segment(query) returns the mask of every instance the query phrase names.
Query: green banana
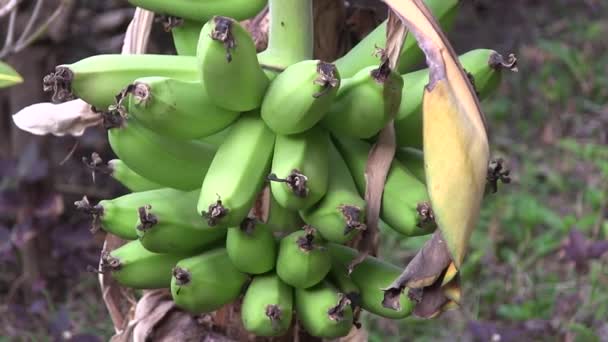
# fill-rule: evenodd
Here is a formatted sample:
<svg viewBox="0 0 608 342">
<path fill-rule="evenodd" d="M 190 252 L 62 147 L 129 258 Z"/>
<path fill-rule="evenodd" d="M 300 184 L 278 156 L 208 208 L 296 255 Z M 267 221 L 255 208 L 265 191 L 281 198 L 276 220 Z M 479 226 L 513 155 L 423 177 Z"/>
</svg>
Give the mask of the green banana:
<svg viewBox="0 0 608 342">
<path fill-rule="evenodd" d="M 249 111 L 259 107 L 269 84 L 269 80 L 259 64 L 255 45 L 250 34 L 235 20 L 227 17 L 215 16 L 202 27 L 197 47 L 197 53 L 198 65 L 207 95 L 217 106 L 234 111 Z"/>
<path fill-rule="evenodd" d="M 192 313 L 206 313 L 214 311 L 236 299 L 241 293 L 248 279 L 247 275 L 237 270 L 231 262 L 225 248 L 216 248 L 198 255 L 180 260 L 173 269 L 173 276 L 170 281 L 172 298 L 177 306 Z"/>
<path fill-rule="evenodd" d="M 259 112 L 244 113 L 233 125 L 225 140 L 218 149 L 204 178 L 199 199 L 197 205 L 197 211 L 205 217 L 210 225 L 238 226 L 247 215 L 263 186 L 265 178 L 269 171 L 275 140 L 275 136 L 259 117 Z"/>
<path fill-rule="evenodd" d="M 398 86 L 402 81 L 400 75 L 384 66 L 379 67 L 371 66 L 363 69 L 348 79 L 343 79 L 335 100 L 321 122 L 329 130 L 336 134 L 366 139 L 374 136 L 386 125 L 390 118 L 389 104 L 385 102 L 387 87 Z M 396 94 L 401 95 L 401 88 Z"/>
<path fill-rule="evenodd" d="M 364 68 L 381 64 L 380 58 L 374 52 L 379 48 L 385 48 L 386 44 L 386 29 L 388 20 L 385 20 L 356 45 L 346 54 L 335 61 L 336 66 L 343 78 L 351 77 Z M 424 0 L 424 2 L 429 8 L 434 16 L 439 22 L 444 32 L 448 31 L 451 27 L 454 21 L 458 7 L 458 0 Z M 398 70 L 400 74 L 410 71 L 414 66 L 422 61 L 424 56 L 417 44 L 415 37 L 409 33 L 404 43 L 399 60 Z"/>
<path fill-rule="evenodd" d="M 292 135 L 277 135 L 274 150 L 271 170 L 271 174 L 268 178 L 271 182 L 270 184 L 272 195 L 281 206 L 294 210 L 301 210 L 309 208 L 319 201 L 326 194 L 328 183 L 329 161 L 328 157 L 329 143 L 330 139 L 327 130 L 317 126 L 303 133 Z"/>
<path fill-rule="evenodd" d="M 120 115 L 107 114 L 112 116 L 116 121 L 113 128 L 108 129 L 108 139 L 113 152 L 132 170 L 149 180 L 164 186 L 186 191 L 199 188 L 204 176 L 212 161 L 215 153 L 215 148 L 197 141 L 177 141 L 160 135 L 144 127 L 136 118 L 132 117 L 125 119 Z"/>
<path fill-rule="evenodd" d="M 311 335 L 322 338 L 331 339 L 346 336 L 352 328 L 354 319 L 353 312 L 348 299 L 345 295 L 340 293 L 329 281 L 325 280 L 313 287 L 305 289 L 295 289 L 295 304 L 296 310 L 299 320 L 306 331 Z"/>
<path fill-rule="evenodd" d="M 423 69 L 402 76 L 404 83 L 401 105 L 395 119 L 395 133 L 398 146 L 408 146 L 422 149 L 422 97 L 425 87 L 429 80 L 429 69 Z M 514 61 L 507 61 L 499 54 L 495 51 L 490 49 L 474 49 L 459 56 L 459 61 L 464 69 L 468 72 L 473 81 L 480 100 L 484 99 L 497 89 L 502 77 L 502 69 L 512 69 L 514 66 Z"/>
<path fill-rule="evenodd" d="M 424 166 L 424 156 L 422 150 L 410 147 L 401 147 L 396 150 L 395 154 L 395 158 L 401 163 L 420 181 L 426 185 L 426 178 Z"/>
<path fill-rule="evenodd" d="M 178 24 L 170 28 L 173 40 L 174 46 L 178 55 L 187 56 L 196 56 L 196 51 L 199 37 L 204 21 L 198 20 L 191 20 L 182 18 Z"/>
<path fill-rule="evenodd" d="M 174 0 L 170 1 L 162 0 L 127 0 L 134 6 L 140 7 L 156 13 L 180 17 L 196 21 L 206 21 L 215 15 L 222 15 L 232 17 L 238 20 L 244 20 L 253 17 L 263 9 L 268 0 L 206 0 L 202 1 L 198 0 Z"/>
<path fill-rule="evenodd" d="M 269 214 L 267 222 L 268 227 L 274 232 L 281 233 L 290 233 L 295 231 L 301 228 L 304 224 L 300 216 L 298 211 L 294 210 L 287 209 L 281 206 L 271 194 L 270 199 Z"/>
<path fill-rule="evenodd" d="M 347 268 L 344 267 L 344 265 L 337 263 L 332 257 L 332 267 L 328 275 L 327 279 L 342 293 L 350 300 L 351 307 L 354 309 L 361 306 L 361 292 L 359 288 L 349 274 Z"/>
<path fill-rule="evenodd" d="M 275 133 L 283 135 L 295 134 L 307 131 L 321 120 L 327 112 L 335 98 L 340 86 L 340 77 L 334 65 L 318 60 L 305 60 L 289 66 L 272 81 L 264 97 L 261 107 L 261 115 L 265 122 Z"/>
<path fill-rule="evenodd" d="M 244 296 L 241 308 L 241 317 L 243 325 L 246 330 L 258 336 L 262 336 L 267 337 L 284 335 L 288 330 L 291 324 L 293 315 L 293 289 L 282 281 L 276 274 L 272 273 L 262 275 L 258 275 L 254 277 Z"/>
<path fill-rule="evenodd" d="M 190 56 L 183 56 L 152 54 L 134 54 L 130 55 L 116 54 L 103 54 L 85 58 L 71 64 L 65 64 L 57 66 L 54 73 L 45 76 L 43 82 L 45 91 L 54 91 L 53 102 L 62 102 L 75 98 L 79 98 L 100 110 L 104 110 L 114 103 L 116 97 L 126 85 L 132 83 L 135 79 L 148 76 L 163 76 L 186 81 L 194 81 L 199 79 L 197 68 L 197 58 Z"/>
<path fill-rule="evenodd" d="M 159 194 L 153 194 L 152 199 L 145 202 L 141 202 L 137 208 L 138 216 L 135 226 L 140 241 L 144 247 L 150 251 L 158 253 L 185 253 L 191 255 L 198 253 L 213 246 L 219 241 L 225 241 L 227 229 L 218 227 L 211 228 L 200 217 L 196 211 L 196 201 L 199 195 L 199 190 L 186 192 L 169 188 L 153 190 Z"/>
<path fill-rule="evenodd" d="M 328 252 L 326 249 L 326 242 L 320 238 L 312 227 L 307 226 L 302 230 L 297 231 L 288 235 L 281 239 L 279 249 L 276 266 L 276 272 L 281 279 L 286 283 L 296 288 L 307 288 L 313 286 L 323 280 L 328 273 L 331 267 L 331 260 Z"/>
<path fill-rule="evenodd" d="M 137 289 L 146 289 L 169 288 L 171 281 L 171 276 L 172 268 L 182 259 L 186 257 L 184 254 L 160 254 L 151 252 L 145 249 L 138 240 L 128 242 L 120 247 L 108 253 L 102 253 L 101 271 L 104 272 L 110 271 L 113 279 L 124 286 Z"/>
<path fill-rule="evenodd" d="M 199 81 L 182 81 L 167 77 L 146 77 L 137 79 L 127 88 L 123 104 L 127 113 L 136 117 L 141 124 L 159 134 L 177 140 L 190 140 L 218 133 L 234 122 L 239 117 L 240 113 L 215 106 L 212 101 L 208 98 L 205 90 L 206 86 Z"/>
<path fill-rule="evenodd" d="M 238 227 L 229 227 L 226 239 L 226 247 L 228 255 L 235 268 L 242 272 L 250 274 L 261 274 L 272 270 L 275 266 L 277 254 L 277 243 L 270 228 L 265 224 L 257 222 L 255 218 L 246 217 Z"/>
<path fill-rule="evenodd" d="M 380 217 L 391 227 L 400 233 L 409 236 L 418 236 L 432 233 L 436 226 L 431 214 L 427 212 L 429 199 L 426 186 L 420 181 L 406 168 L 398 160 L 393 160 L 385 182 L 380 213 Z M 334 141 L 350 170 L 360 194 L 365 194 L 366 188 L 366 182 L 365 171 L 371 145 L 365 141 L 340 137 L 335 137 Z"/>
<path fill-rule="evenodd" d="M 384 293 L 383 289 L 388 288 L 391 283 L 400 275 L 402 270 L 396 266 L 372 256 L 368 256 L 364 261 L 356 266 L 350 276 L 360 290 L 361 307 L 365 310 L 372 313 L 386 318 L 395 319 L 402 319 L 408 317 L 411 313 L 415 304 L 405 295 L 400 296 L 400 309 L 396 310 L 384 307 L 382 303 L 384 299 Z M 328 243 L 328 248 L 331 254 L 334 268 L 341 268 L 346 273 L 349 265 L 358 254 L 358 251 L 346 246 L 332 243 Z"/>
<path fill-rule="evenodd" d="M 210 145 L 217 149 L 223 142 L 226 138 L 228 134 L 232 127 L 232 125 L 229 125 L 229 126 L 218 132 L 205 137 L 197 138 L 199 139 L 193 139 L 208 145 Z"/>
<path fill-rule="evenodd" d="M 329 155 L 329 175 L 328 186 L 326 194 L 316 205 L 308 209 L 299 212 L 304 222 L 316 228 L 323 238 L 333 242 L 341 243 L 345 243 L 349 241 L 361 230 L 365 229 L 365 214 L 366 202 L 359 194 L 356 185 L 344 160 L 332 142 L 330 142 Z"/>
<path fill-rule="evenodd" d="M 118 181 L 124 186 L 133 192 L 138 192 L 157 189 L 164 187 L 159 184 L 149 180 L 138 174 L 129 168 L 122 160 L 118 159 L 114 159 L 109 161 L 108 161 L 107 165 L 111 176 Z"/>
</svg>

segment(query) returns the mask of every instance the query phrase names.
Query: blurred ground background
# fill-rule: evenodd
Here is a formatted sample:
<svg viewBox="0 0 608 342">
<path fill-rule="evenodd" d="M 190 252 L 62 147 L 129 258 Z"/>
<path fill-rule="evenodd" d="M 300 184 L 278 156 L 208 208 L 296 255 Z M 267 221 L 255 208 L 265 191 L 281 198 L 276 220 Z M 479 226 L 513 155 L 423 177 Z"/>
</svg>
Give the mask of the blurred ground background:
<svg viewBox="0 0 608 342">
<path fill-rule="evenodd" d="M 468 340 L 491 341 L 608 341 L 608 266 L 606 253 L 608 233 L 608 20 L 608 2 L 600 0 L 524 0 L 502 1 L 463 1 L 456 24 L 448 35 L 459 54 L 475 48 L 492 48 L 503 54 L 517 54 L 519 73 L 506 73 L 500 89 L 482 104 L 491 126 L 492 156 L 504 158 L 512 174 L 512 184 L 501 186 L 498 193 L 485 201 L 479 226 L 473 236 L 471 249 L 463 271 L 465 306 L 432 322 L 413 318 L 398 322 L 365 317 L 364 324 L 370 331 L 370 341 L 438 341 Z M 86 270 L 87 265 L 95 265 L 103 235 L 89 233 L 90 218 L 74 211 L 72 203 L 86 194 L 93 201 L 117 196 L 127 191 L 108 177 L 98 175 L 95 185 L 80 159 L 96 150 L 104 160 L 113 159 L 103 129 L 91 129 L 82 137 L 34 137 L 15 128 L 9 116 L 28 104 L 48 100 L 48 94 L 42 93 L 41 78 L 58 64 L 69 63 L 94 54 L 119 52 L 123 33 L 134 10 L 123 1 L 102 1 L 82 0 L 72 3 L 70 13 L 51 24 L 49 33 L 30 46 L 4 59 L 25 77 L 25 84 L 0 92 L 0 341 L 106 341 L 114 331 L 101 299 L 96 276 Z M 383 236 L 383 257 L 404 266 L 426 238 L 405 240 L 390 234 Z M 172 54 L 171 37 L 156 25 L 149 51 Z M 17 27 L 23 27 L 35 1 L 22 1 Z M 47 16 L 57 6 L 58 0 L 44 3 Z M 0 30 L 5 30 L 7 18 L 3 17 Z"/>
</svg>

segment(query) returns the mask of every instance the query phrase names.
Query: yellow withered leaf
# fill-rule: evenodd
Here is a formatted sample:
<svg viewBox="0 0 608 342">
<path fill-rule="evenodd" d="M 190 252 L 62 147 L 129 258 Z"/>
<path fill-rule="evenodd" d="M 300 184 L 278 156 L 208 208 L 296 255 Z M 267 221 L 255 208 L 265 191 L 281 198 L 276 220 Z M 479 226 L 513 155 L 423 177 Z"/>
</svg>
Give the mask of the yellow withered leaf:
<svg viewBox="0 0 608 342">
<path fill-rule="evenodd" d="M 477 223 L 481 203 L 485 189 L 487 168 L 489 160 L 489 147 L 485 119 L 473 88 L 457 58 L 453 49 L 431 13 L 421 0 L 384 0 L 397 13 L 414 36 L 427 57 L 427 63 L 430 69 L 429 82 L 425 90 L 423 101 L 423 144 L 426 176 L 429 194 L 436 221 L 448 246 L 455 267 L 459 269 L 466 253 L 470 236 Z"/>
</svg>

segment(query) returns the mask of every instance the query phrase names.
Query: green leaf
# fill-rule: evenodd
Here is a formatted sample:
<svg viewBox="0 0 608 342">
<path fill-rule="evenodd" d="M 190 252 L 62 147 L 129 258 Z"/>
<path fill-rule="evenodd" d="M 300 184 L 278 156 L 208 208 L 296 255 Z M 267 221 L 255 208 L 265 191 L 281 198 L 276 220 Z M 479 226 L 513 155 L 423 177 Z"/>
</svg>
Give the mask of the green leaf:
<svg viewBox="0 0 608 342">
<path fill-rule="evenodd" d="M 23 77 L 16 72 L 11 66 L 1 61 L 0 62 L 0 88 L 3 88 L 12 86 L 23 82 Z"/>
</svg>

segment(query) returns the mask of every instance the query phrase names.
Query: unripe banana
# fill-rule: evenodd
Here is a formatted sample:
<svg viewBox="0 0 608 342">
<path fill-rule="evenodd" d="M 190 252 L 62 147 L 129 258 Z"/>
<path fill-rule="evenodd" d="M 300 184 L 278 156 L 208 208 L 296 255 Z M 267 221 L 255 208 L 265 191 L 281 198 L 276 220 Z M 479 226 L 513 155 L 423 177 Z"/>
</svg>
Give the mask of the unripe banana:
<svg viewBox="0 0 608 342">
<path fill-rule="evenodd" d="M 316 337 L 330 339 L 347 336 L 352 327 L 354 317 L 350 302 L 346 296 L 338 291 L 330 282 L 325 280 L 313 287 L 305 289 L 295 289 L 295 294 L 296 312 L 301 323 L 305 330 L 310 334 Z"/>
<path fill-rule="evenodd" d="M 263 186 L 265 178 L 269 172 L 275 140 L 275 135 L 264 123 L 259 116 L 259 112 L 250 112 L 242 115 L 233 125 L 225 140 L 218 149 L 209 168 L 202 182 L 202 188 L 197 206 L 197 211 L 202 214 L 211 226 L 238 226 L 247 215 Z"/>
<path fill-rule="evenodd" d="M 416 236 L 429 234 L 435 230 L 436 226 L 429 208 L 429 199 L 426 186 L 420 181 L 406 168 L 398 160 L 393 160 L 386 179 L 382 199 L 382 204 L 380 212 L 380 216 L 390 227 L 407 236 Z M 371 145 L 365 141 L 340 137 L 333 138 L 352 174 L 360 194 L 365 194 L 366 186 L 365 171 Z"/>
<path fill-rule="evenodd" d="M 300 211 L 300 214 L 304 222 L 316 228 L 323 238 L 330 241 L 340 243 L 345 243 L 350 240 L 361 230 L 365 230 L 365 214 L 366 202 L 359 194 L 352 176 L 344 160 L 332 142 L 330 142 L 329 155 L 329 175 L 328 186 L 326 194 L 318 203 L 309 209 Z"/>
<path fill-rule="evenodd" d="M 226 227 L 209 227 L 205 221 L 201 219 L 196 210 L 196 204 L 199 194 L 199 190 L 187 192 L 168 188 L 153 190 L 164 195 L 155 194 L 152 199 L 145 202 L 139 203 L 137 210 L 138 218 L 133 225 L 143 246 L 150 251 L 158 253 L 185 253 L 192 255 L 208 249 L 220 241 L 225 241 L 227 231 Z"/>
<path fill-rule="evenodd" d="M 46 76 L 43 81 L 45 91 L 54 91 L 53 102 L 60 102 L 79 98 L 100 110 L 104 110 L 114 103 L 116 97 L 126 85 L 132 83 L 135 79 L 148 76 L 163 76 L 186 81 L 194 81 L 199 79 L 197 68 L 197 58 L 190 56 L 182 56 L 151 54 L 134 54 L 130 55 L 116 54 L 104 54 L 85 58 L 74 63 L 60 65 L 55 68 L 55 72 Z"/>
<path fill-rule="evenodd" d="M 119 122 L 116 127 L 108 129 L 108 139 L 113 152 L 131 169 L 147 179 L 164 186 L 186 191 L 193 190 L 199 188 L 204 176 L 212 161 L 215 151 L 213 147 L 197 141 L 177 141 L 160 135 L 146 128 L 133 117 L 124 120 L 119 114 L 115 116 Z"/>
<path fill-rule="evenodd" d="M 164 187 L 159 184 L 149 180 L 138 174 L 129 168 L 122 160 L 118 159 L 114 159 L 107 162 L 107 164 L 110 171 L 110 175 L 128 189 L 133 192 L 138 192 L 157 189 Z"/>
<path fill-rule="evenodd" d="M 331 267 L 331 260 L 328 252 L 326 249 L 326 241 L 321 239 L 312 227 L 306 226 L 303 230 L 297 231 L 290 234 L 281 239 L 276 267 L 276 272 L 281 279 L 286 283 L 296 288 L 307 288 L 313 286 L 323 280 L 328 273 Z"/>
<path fill-rule="evenodd" d="M 323 125 L 336 134 L 366 139 L 376 135 L 386 124 L 390 118 L 390 113 L 385 99 L 387 91 L 386 87 L 395 87 L 402 83 L 400 75 L 384 66 L 378 67 L 371 66 L 363 69 L 349 79 L 343 79 L 335 100 L 322 121 Z M 396 94 L 401 94 L 400 88 L 394 88 Z"/>
<path fill-rule="evenodd" d="M 340 77 L 334 65 L 318 60 L 305 60 L 289 66 L 272 81 L 264 97 L 261 108 L 261 116 L 269 127 L 278 134 L 284 135 L 301 133 L 311 128 L 323 118 L 335 98 L 340 86 Z"/>
<path fill-rule="evenodd" d="M 134 6 L 140 7 L 157 13 L 180 17 L 203 22 L 208 20 L 215 15 L 222 15 L 232 17 L 238 20 L 244 20 L 253 17 L 263 9 L 268 0 L 174 0 L 170 1 L 162 0 L 127 0 Z"/>
<path fill-rule="evenodd" d="M 420 181 L 426 185 L 426 178 L 424 166 L 424 156 L 422 150 L 410 147 L 400 147 L 395 152 L 395 158 L 400 162 Z"/>
<path fill-rule="evenodd" d="M 217 149 L 223 142 L 226 138 L 228 134 L 232 127 L 232 125 L 229 125 L 229 126 L 222 130 L 218 132 L 202 138 L 194 139 L 208 145 L 210 145 Z"/>
<path fill-rule="evenodd" d="M 254 277 L 244 296 L 241 308 L 241 316 L 242 322 L 246 330 L 258 336 L 280 336 L 285 334 L 291 325 L 293 313 L 293 288 L 286 284 L 274 273 L 263 274 Z"/>
<path fill-rule="evenodd" d="M 328 155 L 330 138 L 328 133 L 324 128 L 317 126 L 303 133 L 291 135 L 277 135 L 274 150 L 271 170 L 271 174 L 268 178 L 271 182 L 270 184 L 272 195 L 281 206 L 294 210 L 301 210 L 309 208 L 319 201 L 325 195 L 328 185 L 329 162 Z"/>
<path fill-rule="evenodd" d="M 209 98 L 218 106 L 232 111 L 249 111 L 257 108 L 261 105 L 264 95 L 269 84 L 269 80 L 258 62 L 256 48 L 251 36 L 237 21 L 227 17 L 215 16 L 202 27 L 197 48 L 198 65 L 202 75 L 202 80 Z"/>
<path fill-rule="evenodd" d="M 231 262 L 225 248 L 217 248 L 198 255 L 180 260 L 173 270 L 173 276 L 170 281 L 173 300 L 177 306 L 192 313 L 209 313 L 237 299 L 248 279 L 247 275 L 237 270 Z"/>
<path fill-rule="evenodd" d="M 404 83 L 401 105 L 395 119 L 395 132 L 398 146 L 406 146 L 422 148 L 422 96 L 426 85 L 429 81 L 429 69 L 425 69 L 406 74 L 402 76 Z M 469 73 L 470 78 L 474 80 L 474 85 L 480 100 L 484 99 L 497 89 L 502 77 L 502 69 L 513 69 L 515 65 L 515 60 L 506 60 L 499 54 L 495 51 L 490 49 L 475 49 L 463 54 L 459 57 L 459 61 L 464 69 Z"/>
<path fill-rule="evenodd" d="M 257 222 L 256 219 L 247 217 L 243 221 L 239 226 L 229 228 L 226 240 L 226 247 L 228 255 L 232 263 L 239 271 L 250 274 L 261 274 L 272 270 L 275 266 L 277 255 L 277 243 L 270 228 L 265 224 Z"/>
<path fill-rule="evenodd" d="M 270 207 L 267 223 L 268 227 L 274 232 L 279 233 L 290 233 L 295 231 L 301 228 L 305 224 L 302 220 L 298 211 L 287 209 L 278 204 L 278 203 L 271 194 L 269 209 Z"/>
<path fill-rule="evenodd" d="M 361 298 L 360 290 L 350 275 L 348 274 L 348 270 L 343 265 L 335 261 L 332 257 L 332 267 L 328 275 L 327 279 L 342 293 L 350 300 L 351 307 L 354 309 L 361 306 Z"/>
<path fill-rule="evenodd" d="M 393 281 L 400 275 L 402 270 L 398 267 L 374 257 L 368 256 L 364 261 L 356 266 L 350 276 L 360 290 L 361 297 L 361 307 L 365 310 L 377 315 L 387 318 L 394 319 L 402 319 L 408 317 L 411 313 L 415 304 L 405 295 L 400 296 L 400 309 L 396 310 L 384 307 L 382 303 L 384 299 L 384 289 L 388 288 Z M 348 266 L 358 254 L 358 251 L 346 246 L 332 243 L 327 244 L 332 257 L 333 267 L 347 270 Z"/>
<path fill-rule="evenodd" d="M 146 289 L 169 288 L 171 281 L 171 273 L 174 266 L 182 259 L 187 256 L 183 254 L 159 254 L 148 251 L 137 241 L 131 241 L 109 253 L 102 254 L 101 272 L 111 271 L 112 277 L 119 283 L 124 286 L 137 289 Z"/>
<path fill-rule="evenodd" d="M 173 40 L 174 46 L 178 55 L 187 56 L 196 56 L 196 51 L 199 37 L 202 27 L 204 24 L 204 20 L 191 20 L 182 18 L 178 24 L 170 28 Z"/>
<path fill-rule="evenodd" d="M 239 117 L 240 113 L 215 106 L 213 102 L 207 96 L 204 84 L 199 81 L 182 81 L 167 77 L 146 77 L 137 79 L 127 87 L 126 96 L 123 102 L 127 113 L 136 117 L 141 124 L 159 134 L 177 140 L 190 140 L 218 133 L 234 122 Z"/>
<path fill-rule="evenodd" d="M 356 45 L 346 54 L 334 62 L 343 78 L 351 77 L 362 69 L 366 67 L 377 65 L 381 63 L 380 59 L 375 52 L 378 48 L 385 48 L 386 44 L 386 35 L 387 19 Z M 457 12 L 458 6 L 458 0 L 423 0 L 440 24 L 444 32 L 447 32 L 451 27 Z M 418 46 L 414 35 L 409 34 L 404 43 L 399 60 L 398 71 L 402 73 L 408 72 L 413 67 L 423 61 L 424 55 Z"/>
</svg>

